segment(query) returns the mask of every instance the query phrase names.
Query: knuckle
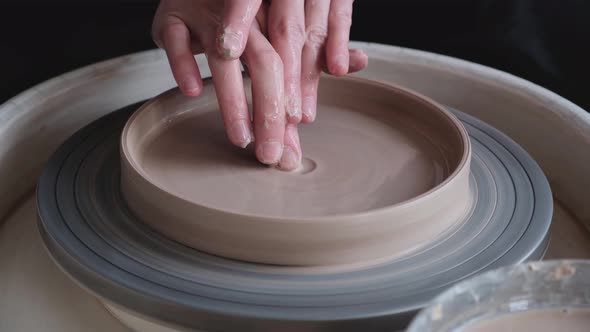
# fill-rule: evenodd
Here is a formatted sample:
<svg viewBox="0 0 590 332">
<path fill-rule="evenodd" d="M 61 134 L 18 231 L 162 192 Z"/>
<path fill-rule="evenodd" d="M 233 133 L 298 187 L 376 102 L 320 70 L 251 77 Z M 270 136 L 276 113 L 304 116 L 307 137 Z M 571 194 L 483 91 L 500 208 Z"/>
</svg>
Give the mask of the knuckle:
<svg viewBox="0 0 590 332">
<path fill-rule="evenodd" d="M 286 86 L 297 86 L 299 85 L 301 80 L 301 76 L 300 75 L 292 74 L 285 74 L 285 76 L 284 78 Z"/>
<path fill-rule="evenodd" d="M 319 76 L 320 76 L 319 72 L 316 70 L 308 70 L 310 71 L 306 71 L 301 75 L 301 79 L 302 83 L 307 84 L 313 83 L 319 80 Z"/>
<path fill-rule="evenodd" d="M 306 32 L 307 37 L 306 40 L 306 44 L 313 47 L 317 48 L 323 46 L 326 40 L 327 36 L 327 28 L 323 26 L 317 25 L 311 25 L 313 26 L 309 26 Z"/>
<path fill-rule="evenodd" d="M 282 19 L 275 23 L 272 31 L 276 38 L 289 40 L 292 43 L 303 43 L 305 36 L 305 30 L 304 26 L 302 22 L 301 23 L 291 19 Z"/>
<path fill-rule="evenodd" d="M 187 30 L 186 26 L 182 23 L 178 22 L 174 22 L 169 24 L 165 26 L 164 31 L 165 35 L 179 35 L 184 34 L 188 31 Z"/>
<path fill-rule="evenodd" d="M 339 25 L 351 26 L 352 22 L 352 8 L 339 8 L 330 12 L 330 15 L 329 20 L 334 23 L 341 24 Z"/>
<path fill-rule="evenodd" d="M 282 68 L 282 62 L 280 56 L 272 49 L 266 49 L 259 52 L 253 57 L 249 57 L 250 62 L 252 62 L 254 66 L 261 68 Z"/>
<path fill-rule="evenodd" d="M 262 121 L 263 127 L 268 130 L 274 128 L 283 127 L 285 123 L 286 119 L 285 114 L 282 114 L 279 108 L 279 102 L 278 98 L 270 98 L 265 102 L 267 103 L 265 112 L 262 115 L 260 121 Z"/>
</svg>

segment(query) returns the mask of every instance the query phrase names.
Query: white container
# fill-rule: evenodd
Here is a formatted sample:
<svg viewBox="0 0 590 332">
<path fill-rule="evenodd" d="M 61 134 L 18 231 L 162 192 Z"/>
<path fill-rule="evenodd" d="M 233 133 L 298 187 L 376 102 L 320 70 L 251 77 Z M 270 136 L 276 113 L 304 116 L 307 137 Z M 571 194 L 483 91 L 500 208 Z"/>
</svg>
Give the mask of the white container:
<svg viewBox="0 0 590 332">
<path fill-rule="evenodd" d="M 47 158 L 65 139 L 84 125 L 113 110 L 152 97 L 174 85 L 164 53 L 154 50 L 111 60 L 68 73 L 32 88 L 0 106 L 0 261 L 0 331 L 128 331 L 97 300 L 74 284 L 50 261 L 37 232 L 34 193 L 35 182 Z M 551 184 L 555 199 L 555 216 L 548 258 L 590 258 L 590 207 L 586 203 L 586 188 L 590 187 L 590 176 L 586 167 L 590 162 L 590 115 L 572 103 L 534 84 L 492 69 L 448 57 L 395 47 L 356 42 L 351 46 L 366 49 L 370 59 L 369 68 L 356 75 L 394 83 L 415 90 L 441 103 L 474 115 L 501 130 L 527 149 L 543 169 Z M 109 308 L 138 331 L 167 331 L 154 324 L 115 309 Z M 204 77 L 210 75 L 204 57 L 197 57 Z"/>
<path fill-rule="evenodd" d="M 456 284 L 435 298 L 427 308 L 419 313 L 408 328 L 408 332 L 438 332 L 503 331 L 507 329 L 511 331 L 552 331 L 559 330 L 571 332 L 578 331 L 587 331 L 590 323 L 590 299 L 587 295 L 590 284 L 590 260 L 552 260 L 541 262 L 534 262 L 504 267 L 490 271 Z"/>
</svg>

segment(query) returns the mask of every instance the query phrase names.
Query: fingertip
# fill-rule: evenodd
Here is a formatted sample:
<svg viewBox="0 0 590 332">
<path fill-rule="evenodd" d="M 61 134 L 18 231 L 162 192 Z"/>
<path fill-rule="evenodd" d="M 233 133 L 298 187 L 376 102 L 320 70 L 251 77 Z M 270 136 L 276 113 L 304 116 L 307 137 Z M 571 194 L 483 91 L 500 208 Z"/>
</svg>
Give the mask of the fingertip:
<svg viewBox="0 0 590 332">
<path fill-rule="evenodd" d="M 303 118 L 302 114 L 298 115 L 300 116 L 294 116 L 296 117 L 291 116 L 287 116 L 287 123 L 290 124 L 296 124 L 294 125 L 301 123 Z"/>
<path fill-rule="evenodd" d="M 348 51 L 350 55 L 349 60 L 349 64 L 348 73 L 351 73 L 359 71 L 367 67 L 368 66 L 368 62 L 369 60 L 367 55 L 363 50 L 357 49 L 352 49 Z"/>
<path fill-rule="evenodd" d="M 180 88 L 184 95 L 191 97 L 195 97 L 200 95 L 202 91 L 202 82 L 200 78 L 197 79 L 197 78 L 193 76 L 189 76 L 189 77 L 184 78 L 178 82 Z"/>
<path fill-rule="evenodd" d="M 302 118 L 301 122 L 306 123 L 311 123 L 315 120 L 316 114 L 316 107 L 317 107 L 316 103 L 316 98 L 312 96 L 308 96 L 303 98 L 302 111 Z"/>
<path fill-rule="evenodd" d="M 305 124 L 309 124 L 314 122 L 315 119 L 313 115 L 312 114 L 308 114 L 304 113 L 302 117 L 301 123 Z"/>
<path fill-rule="evenodd" d="M 275 140 L 268 140 L 257 145 L 256 148 L 256 155 L 258 160 L 262 163 L 268 165 L 274 165 L 278 164 L 282 156 L 284 147 L 282 142 Z"/>
<path fill-rule="evenodd" d="M 234 145 L 242 148 L 246 148 L 253 140 L 253 134 L 252 129 L 251 122 L 247 120 L 238 120 L 233 123 L 229 125 L 226 131 L 229 139 Z"/>
<path fill-rule="evenodd" d="M 297 169 L 301 165 L 301 161 L 302 155 L 297 127 L 298 125 L 290 124 L 287 125 L 285 130 L 284 147 L 283 153 L 281 159 L 279 163 L 279 168 L 286 171 L 292 171 Z"/>
<path fill-rule="evenodd" d="M 163 28 L 162 40 L 171 70 L 175 80 L 183 94 L 190 96 L 198 96 L 202 89 L 202 83 L 198 66 L 191 50 L 191 38 L 189 30 L 183 22 L 175 18 L 171 18 L 169 24 Z"/>
<path fill-rule="evenodd" d="M 291 147 L 287 145 L 284 149 L 283 154 L 279 163 L 279 167 L 283 170 L 288 171 L 292 171 L 298 168 L 301 162 L 301 158 L 299 154 Z"/>
<path fill-rule="evenodd" d="M 301 122 L 302 116 L 302 107 L 301 98 L 295 96 L 289 95 L 285 95 L 285 111 L 287 115 L 287 122 L 291 124 L 297 124 Z"/>
<path fill-rule="evenodd" d="M 347 54 L 339 54 L 337 55 L 332 57 L 329 61 L 328 70 L 329 68 L 330 74 L 331 74 L 335 76 L 342 76 L 347 74 L 348 73 L 349 63 L 349 55 Z"/>
</svg>

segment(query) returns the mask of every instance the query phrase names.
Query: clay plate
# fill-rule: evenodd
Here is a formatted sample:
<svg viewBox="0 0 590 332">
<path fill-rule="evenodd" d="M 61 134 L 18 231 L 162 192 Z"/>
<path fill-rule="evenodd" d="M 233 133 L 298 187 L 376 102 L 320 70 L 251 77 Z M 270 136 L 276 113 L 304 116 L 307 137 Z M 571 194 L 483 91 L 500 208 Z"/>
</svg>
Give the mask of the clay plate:
<svg viewBox="0 0 590 332">
<path fill-rule="evenodd" d="M 131 210 L 146 224 L 170 238 L 202 251 L 225 257 L 258 263 L 307 266 L 363 263 L 400 256 L 431 242 L 462 221 L 472 205 L 473 194 L 469 188 L 470 144 L 466 130 L 457 118 L 435 102 L 402 88 L 357 78 L 341 78 L 323 77 L 319 93 L 318 118 L 314 124 L 299 126 L 304 155 L 302 166 L 294 172 L 286 172 L 256 163 L 252 149 L 244 151 L 230 145 L 226 139 L 212 82 L 207 80 L 200 98 L 186 98 L 175 88 L 144 104 L 127 122 L 121 138 L 122 192 Z M 246 79 L 246 91 L 250 89 L 250 81 Z"/>
</svg>

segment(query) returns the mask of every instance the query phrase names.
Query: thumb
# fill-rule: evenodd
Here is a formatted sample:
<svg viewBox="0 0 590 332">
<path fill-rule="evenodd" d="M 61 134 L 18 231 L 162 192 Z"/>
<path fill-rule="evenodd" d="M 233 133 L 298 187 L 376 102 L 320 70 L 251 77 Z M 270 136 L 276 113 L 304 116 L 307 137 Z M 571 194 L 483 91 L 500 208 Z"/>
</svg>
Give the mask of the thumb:
<svg viewBox="0 0 590 332">
<path fill-rule="evenodd" d="M 244 50 L 251 25 L 259 9 L 262 0 L 225 0 L 225 5 L 220 27 L 217 32 L 217 48 L 220 56 L 225 59 L 238 59 Z"/>
</svg>

